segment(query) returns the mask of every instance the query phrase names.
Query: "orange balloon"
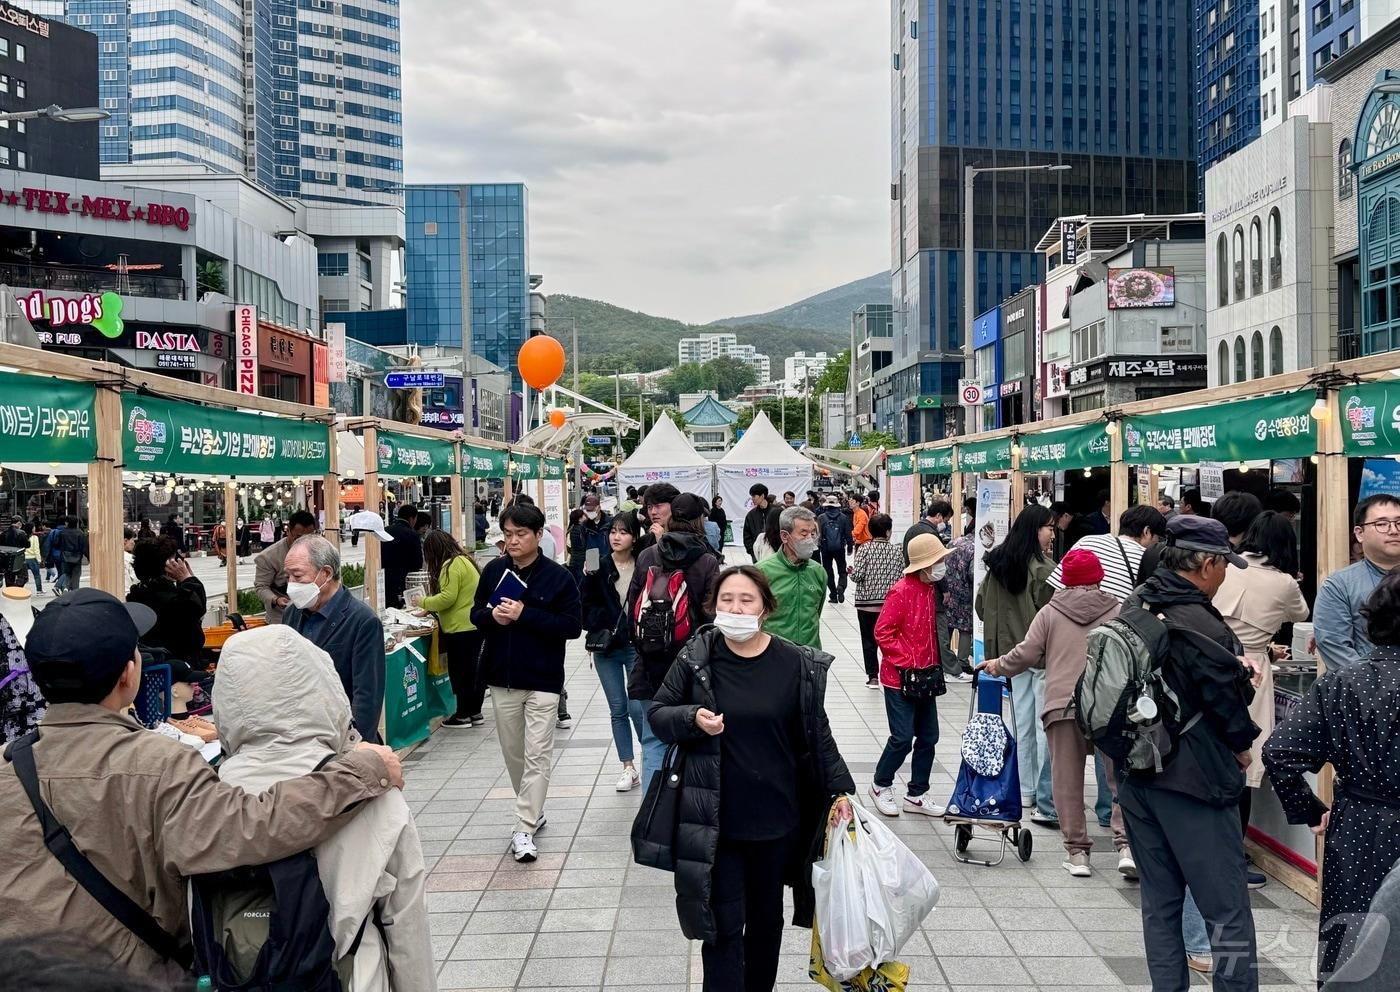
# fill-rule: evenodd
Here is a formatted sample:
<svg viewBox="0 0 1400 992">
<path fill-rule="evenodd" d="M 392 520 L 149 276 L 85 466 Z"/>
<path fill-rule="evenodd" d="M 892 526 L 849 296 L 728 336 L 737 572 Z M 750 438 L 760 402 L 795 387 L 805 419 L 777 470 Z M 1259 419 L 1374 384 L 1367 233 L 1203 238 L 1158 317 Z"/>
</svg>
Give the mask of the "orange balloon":
<svg viewBox="0 0 1400 992">
<path fill-rule="evenodd" d="M 565 369 L 566 357 L 563 346 L 555 339 L 547 335 L 537 335 L 526 340 L 519 350 L 517 364 L 522 379 L 533 389 L 542 390 L 557 382 Z"/>
<path fill-rule="evenodd" d="M 557 429 L 561 429 L 567 423 L 567 412 L 562 409 L 554 409 L 549 411 L 548 418 L 551 425 Z"/>
</svg>

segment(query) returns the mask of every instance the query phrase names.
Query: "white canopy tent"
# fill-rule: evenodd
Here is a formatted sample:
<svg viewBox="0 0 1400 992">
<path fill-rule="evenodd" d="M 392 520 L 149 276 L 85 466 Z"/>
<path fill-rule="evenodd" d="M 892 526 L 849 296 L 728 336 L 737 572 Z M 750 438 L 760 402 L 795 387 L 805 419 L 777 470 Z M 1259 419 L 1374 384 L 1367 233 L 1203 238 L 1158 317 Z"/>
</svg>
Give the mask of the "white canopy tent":
<svg viewBox="0 0 1400 992">
<path fill-rule="evenodd" d="M 698 454 L 676 425 L 666 416 L 660 416 L 633 453 L 618 469 L 617 478 L 621 486 L 641 486 L 666 482 L 676 486 L 678 490 L 699 495 L 708 501 L 713 495 L 713 464 Z"/>
<path fill-rule="evenodd" d="M 748 490 L 756 483 L 763 483 L 776 498 L 789 489 L 800 496 L 812 487 L 814 466 L 811 460 L 795 450 L 782 438 L 765 413 L 760 412 L 742 438 L 715 465 L 718 481 L 718 489 L 731 520 L 741 520 L 752 506 Z"/>
</svg>

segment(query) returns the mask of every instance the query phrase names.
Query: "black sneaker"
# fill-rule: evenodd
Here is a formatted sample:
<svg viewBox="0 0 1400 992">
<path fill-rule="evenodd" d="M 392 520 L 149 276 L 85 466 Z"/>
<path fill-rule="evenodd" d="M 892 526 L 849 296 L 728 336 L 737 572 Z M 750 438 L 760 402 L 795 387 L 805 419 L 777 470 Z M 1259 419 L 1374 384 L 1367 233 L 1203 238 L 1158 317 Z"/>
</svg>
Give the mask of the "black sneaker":
<svg viewBox="0 0 1400 992">
<path fill-rule="evenodd" d="M 473 721 L 468 717 L 454 715 L 444 720 L 441 726 L 452 728 L 469 728 L 473 726 Z"/>
<path fill-rule="evenodd" d="M 1251 890 L 1259 889 L 1265 887 L 1268 881 L 1267 876 L 1251 869 L 1247 869 L 1247 887 Z"/>
</svg>

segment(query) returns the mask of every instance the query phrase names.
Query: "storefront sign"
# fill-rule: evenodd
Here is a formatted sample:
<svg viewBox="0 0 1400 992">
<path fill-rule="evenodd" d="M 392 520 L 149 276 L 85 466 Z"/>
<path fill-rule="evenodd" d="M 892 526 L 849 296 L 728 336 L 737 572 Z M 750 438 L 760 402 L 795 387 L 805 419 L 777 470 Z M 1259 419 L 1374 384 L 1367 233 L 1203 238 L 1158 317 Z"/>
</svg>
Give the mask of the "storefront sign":
<svg viewBox="0 0 1400 992">
<path fill-rule="evenodd" d="M 464 445 L 462 452 L 462 476 L 466 478 L 481 479 L 505 479 L 510 455 L 507 451 L 470 445 Z"/>
<path fill-rule="evenodd" d="M 1022 380 L 1018 379 L 1010 382 L 1002 383 L 999 390 L 1001 397 L 1005 397 L 1018 394 L 1022 391 Z"/>
<path fill-rule="evenodd" d="M 893 476 L 903 476 L 912 475 L 914 471 L 914 457 L 912 453 L 904 453 L 900 454 L 888 454 L 886 462 L 886 472 Z"/>
<path fill-rule="evenodd" d="M 43 38 L 48 38 L 50 33 L 49 22 L 38 17 L 27 11 L 21 10 L 4 3 L 0 3 L 0 21 L 9 24 L 21 27 Z"/>
<path fill-rule="evenodd" d="M 554 480 L 562 480 L 565 476 L 566 469 L 565 462 L 560 459 L 545 459 L 543 463 L 544 469 L 544 477 L 547 481 Z"/>
<path fill-rule="evenodd" d="M 1173 358 L 1164 358 L 1159 356 L 1117 357 L 1071 368 L 1068 374 L 1068 386 L 1073 388 L 1100 382 L 1106 379 L 1123 380 L 1154 379 L 1203 379 L 1206 374 L 1206 358 L 1198 354 Z"/>
<path fill-rule="evenodd" d="M 943 475 L 950 475 L 953 470 L 953 453 L 951 447 L 915 453 L 915 462 L 916 474 Z"/>
<path fill-rule="evenodd" d="M 96 459 L 97 445 L 94 423 L 95 387 L 88 384 L 67 382 L 56 378 L 0 372 L 0 463 L 90 463 Z"/>
<path fill-rule="evenodd" d="M 249 305 L 239 305 L 234 308 L 234 329 L 236 364 L 236 392 L 249 395 L 258 395 L 258 327 L 256 307 Z"/>
<path fill-rule="evenodd" d="M 269 476 L 319 476 L 329 472 L 329 429 L 323 424 L 216 408 L 127 393 L 123 395 L 123 457 L 128 471 L 163 472 L 192 475 Z"/>
<path fill-rule="evenodd" d="M 455 448 L 451 441 L 431 439 L 380 431 L 377 438 L 378 452 L 377 464 L 379 474 L 394 477 L 444 476 L 456 473 Z"/>
<path fill-rule="evenodd" d="M 1012 462 L 1010 438 L 1003 438 L 985 442 L 967 443 L 958 445 L 958 465 L 962 472 L 989 472 L 1010 470 Z"/>
<path fill-rule="evenodd" d="M 1285 174 L 1255 190 L 1249 194 L 1212 213 L 1211 218 L 1211 225 L 1217 225 L 1239 213 L 1253 208 L 1261 202 L 1275 195 L 1286 191 L 1288 187 L 1288 178 Z"/>
<path fill-rule="evenodd" d="M 28 321 L 46 320 L 53 329 L 75 325 L 89 325 L 96 329 L 106 338 L 119 338 L 125 329 L 122 318 L 123 299 L 114 292 L 104 292 L 99 295 L 87 294 L 75 297 L 48 297 L 41 291 L 35 291 L 15 299 Z M 52 340 L 44 341 L 41 334 L 41 343 L 77 345 L 81 344 L 81 334 L 68 333 L 51 335 Z"/>
<path fill-rule="evenodd" d="M 1061 247 L 1061 265 L 1077 265 L 1077 260 L 1079 247 L 1078 242 L 1078 233 L 1081 224 L 1077 221 L 1061 221 L 1060 227 Z"/>
<path fill-rule="evenodd" d="M 1299 392 L 1221 404 L 1172 413 L 1126 418 L 1123 422 L 1125 459 L 1132 462 L 1191 464 L 1214 462 L 1230 463 L 1245 460 L 1307 457 L 1316 451 L 1314 422 L 1308 413 L 1315 399 L 1313 392 Z"/>
<path fill-rule="evenodd" d="M 198 368 L 196 355 L 187 353 L 160 353 L 155 356 L 156 360 L 156 367 L 162 369 L 170 369 L 194 371 Z"/>
<path fill-rule="evenodd" d="M 1069 384 L 1070 366 L 1068 362 L 1062 361 L 1056 361 L 1046 364 L 1046 388 L 1045 395 L 1047 399 L 1068 396 Z"/>
<path fill-rule="evenodd" d="M 1061 430 L 1023 435 L 1020 441 L 1021 447 L 1020 467 L 1023 472 L 1042 472 L 1067 471 L 1109 465 L 1111 460 L 1111 443 L 1102 423 Z"/>
<path fill-rule="evenodd" d="M 0 203 L 27 211 L 58 215 L 73 215 L 111 222 L 140 223 L 156 227 L 173 227 L 183 232 L 190 229 L 193 217 L 187 208 L 152 202 L 141 205 L 131 200 L 112 197 L 79 195 L 70 192 L 31 187 L 24 187 L 7 191 L 0 189 Z"/>
<path fill-rule="evenodd" d="M 1107 269 L 1107 305 L 1109 309 L 1128 309 L 1175 307 L 1175 280 L 1173 266 L 1159 268 Z"/>
<path fill-rule="evenodd" d="M 342 323 L 327 323 L 325 327 L 328 351 L 328 382 L 337 383 L 343 383 L 347 381 L 346 333 L 346 325 Z"/>
<path fill-rule="evenodd" d="M 328 374 L 328 350 L 325 345 L 314 342 L 312 346 L 313 392 L 313 405 L 320 407 L 330 407 L 330 391 Z"/>
<path fill-rule="evenodd" d="M 1369 179 L 1400 164 L 1400 150 L 1395 150 L 1368 161 L 1361 169 L 1361 178 Z"/>
<path fill-rule="evenodd" d="M 306 375 L 311 361 L 311 346 L 314 342 L 309 339 L 264 324 L 259 327 L 258 357 L 261 366 Z"/>
<path fill-rule="evenodd" d="M 1381 381 L 1345 387 L 1340 393 L 1339 402 L 1344 454 L 1353 457 L 1359 457 L 1400 454 L 1400 382 Z"/>
</svg>

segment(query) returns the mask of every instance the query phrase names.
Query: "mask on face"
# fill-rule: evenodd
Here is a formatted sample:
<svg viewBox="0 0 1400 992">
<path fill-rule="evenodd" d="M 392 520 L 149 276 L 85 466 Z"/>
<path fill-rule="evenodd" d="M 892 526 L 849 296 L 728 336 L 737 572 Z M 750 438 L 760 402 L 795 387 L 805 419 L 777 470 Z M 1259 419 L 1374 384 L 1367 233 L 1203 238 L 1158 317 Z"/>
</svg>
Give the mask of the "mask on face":
<svg viewBox="0 0 1400 992">
<path fill-rule="evenodd" d="M 960 522 L 963 529 L 965 530 L 969 524 L 969 515 L 967 512 L 963 512 L 960 518 Z"/>
<path fill-rule="evenodd" d="M 930 582 L 936 582 L 940 581 L 946 576 L 947 568 L 946 564 L 942 563 L 938 563 L 924 571 Z"/>
<path fill-rule="evenodd" d="M 814 537 L 791 542 L 791 548 L 794 556 L 797 560 L 802 561 L 810 560 L 816 553 L 819 546 L 819 541 Z"/>
<path fill-rule="evenodd" d="M 291 603 L 299 609 L 305 609 L 314 603 L 319 596 L 322 587 L 315 583 L 288 582 L 287 595 Z"/>
<path fill-rule="evenodd" d="M 585 510 L 585 514 L 586 518 L 592 521 L 596 521 L 599 517 L 599 511 L 593 510 Z"/>
<path fill-rule="evenodd" d="M 752 638 L 759 632 L 761 625 L 760 617 L 754 615 L 729 613 L 722 611 L 717 611 L 714 623 L 723 635 L 730 640 L 738 642 L 745 642 Z"/>
</svg>

